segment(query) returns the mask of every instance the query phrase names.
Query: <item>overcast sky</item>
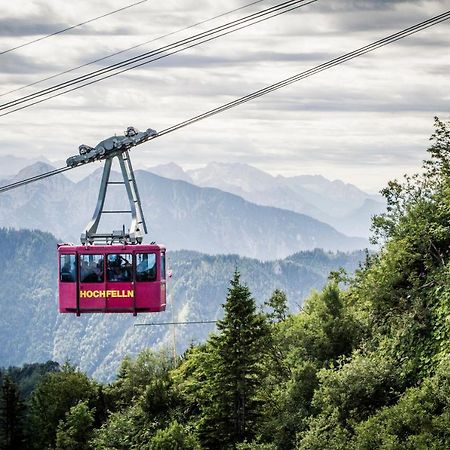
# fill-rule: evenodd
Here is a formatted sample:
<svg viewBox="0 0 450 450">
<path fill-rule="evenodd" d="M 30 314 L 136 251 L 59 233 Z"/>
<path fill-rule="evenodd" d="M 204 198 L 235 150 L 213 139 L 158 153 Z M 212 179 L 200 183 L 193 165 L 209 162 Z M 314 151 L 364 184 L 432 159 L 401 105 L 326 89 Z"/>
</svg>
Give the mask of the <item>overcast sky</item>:
<svg viewBox="0 0 450 450">
<path fill-rule="evenodd" d="M 132 152 L 135 169 L 173 161 L 186 168 L 195 168 L 212 161 L 248 163 L 276 175 L 320 174 L 331 179 L 339 178 L 373 192 L 383 187 L 388 180 L 419 169 L 427 147 L 435 114 L 447 121 L 450 117 L 450 22 L 445 22 L 411 37 L 241 106 L 143 145 Z M 313 4 L 116 77 L 1 118 L 0 155 L 13 154 L 26 157 L 44 156 L 53 161 L 61 161 L 76 153 L 81 142 L 93 146 L 100 141 L 132 125 L 140 129 L 152 128 L 160 130 L 282 79 L 303 71 L 335 57 L 450 9 L 450 1 L 331 0 L 319 0 Z M 149 0 L 142 4 L 67 32 L 0 56 L 0 89 L 3 93 L 61 71 L 174 31 L 246 4 L 251 0 L 230 0 L 226 2 L 207 0 Z M 50 0 L 19 0 L 0 4 L 0 52 L 39 37 L 128 5 L 132 0 L 79 0 L 73 3 Z M 161 46 L 277 3 L 266 1 L 204 25 L 157 41 L 101 63 L 105 65 Z M 0 98 L 3 102 L 100 67 L 97 65 Z"/>
</svg>

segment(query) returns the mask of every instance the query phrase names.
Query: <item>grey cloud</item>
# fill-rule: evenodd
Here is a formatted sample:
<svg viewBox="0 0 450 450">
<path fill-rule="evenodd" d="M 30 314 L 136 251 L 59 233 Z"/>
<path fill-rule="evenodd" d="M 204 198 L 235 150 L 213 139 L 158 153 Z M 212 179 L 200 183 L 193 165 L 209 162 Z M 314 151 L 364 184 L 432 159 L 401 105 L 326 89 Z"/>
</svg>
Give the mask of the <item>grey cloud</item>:
<svg viewBox="0 0 450 450">
<path fill-rule="evenodd" d="M 317 18 L 317 13 L 328 19 L 326 26 L 320 29 L 320 35 L 324 36 L 352 32 L 371 32 L 377 39 L 376 32 L 387 34 L 391 31 L 397 31 L 430 18 L 435 14 L 425 7 L 425 1 L 412 1 L 404 0 L 398 1 L 381 0 L 365 1 L 356 0 L 352 1 L 318 2 L 317 9 L 308 10 L 308 15 L 301 11 L 297 12 L 299 21 L 294 24 L 288 23 L 281 35 L 310 36 L 314 26 L 314 22 Z M 401 3 L 406 6 L 396 12 L 395 7 Z M 312 18 L 307 17 L 311 14 Z"/>
<path fill-rule="evenodd" d="M 283 62 L 321 62 L 336 57 L 330 53 L 322 52 L 302 52 L 296 53 L 269 51 L 256 51 L 249 53 L 244 50 L 242 53 L 237 53 L 233 55 L 196 55 L 185 53 L 178 53 L 149 63 L 140 67 L 150 70 L 155 69 L 178 68 L 215 68 L 228 67 L 232 64 L 241 64 L 246 65 L 261 62 L 268 62 L 272 63 Z"/>
<path fill-rule="evenodd" d="M 440 111 L 446 111 L 450 110 L 450 100 L 443 99 L 437 95 L 421 96 L 418 92 L 417 96 L 405 97 L 400 99 L 396 98 L 395 102 L 388 96 L 384 99 L 373 97 L 364 98 L 347 95 L 341 98 L 303 99 L 296 101 L 292 98 L 286 99 L 281 96 L 274 100 L 269 98 L 260 100 L 264 110 L 268 112 L 285 111 L 320 111 L 343 112 L 359 112 L 363 113 L 372 112 L 389 112 L 394 113 L 417 112 L 428 112 L 433 115 Z M 417 101 L 421 99 L 426 98 L 426 101 Z"/>
<path fill-rule="evenodd" d="M 7 17 L 0 18 L 0 36 L 15 37 L 33 36 L 49 34 L 64 28 L 68 26 L 61 23 L 50 23 L 48 17 L 36 16 L 32 17 L 17 18 Z M 20 45 L 19 41 L 16 45 Z"/>
<path fill-rule="evenodd" d="M 8 53 L 10 54 L 1 55 L 1 72 L 8 74 L 38 74 L 42 72 L 47 73 L 57 69 L 55 67 L 44 62 L 39 62 L 28 57 L 22 56 L 16 53 Z"/>
<path fill-rule="evenodd" d="M 42 36 L 59 32 L 74 25 L 67 23 L 49 21 L 48 17 L 35 16 L 26 18 L 0 18 L 0 36 L 7 37 L 31 37 Z M 92 36 L 105 35 L 140 35 L 141 33 L 133 27 L 125 25 L 109 25 L 95 26 L 86 25 L 68 30 L 63 33 L 66 35 Z M 20 41 L 17 45 L 21 45 Z"/>
<path fill-rule="evenodd" d="M 325 2 L 320 4 L 319 8 L 323 11 L 344 12 L 349 10 L 358 11 L 358 10 L 363 11 L 392 10 L 399 4 L 421 4 L 425 3 L 424 0 L 341 0 L 337 2 Z"/>
</svg>

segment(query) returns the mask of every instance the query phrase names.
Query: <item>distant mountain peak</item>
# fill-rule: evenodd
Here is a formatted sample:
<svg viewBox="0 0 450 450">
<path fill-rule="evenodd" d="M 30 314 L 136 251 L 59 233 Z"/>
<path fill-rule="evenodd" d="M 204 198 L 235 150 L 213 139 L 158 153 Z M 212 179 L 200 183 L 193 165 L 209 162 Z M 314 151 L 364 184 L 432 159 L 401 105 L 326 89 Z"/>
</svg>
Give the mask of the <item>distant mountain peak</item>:
<svg viewBox="0 0 450 450">
<path fill-rule="evenodd" d="M 177 164 L 173 162 L 168 162 L 170 163 L 154 166 L 146 169 L 147 171 L 163 177 L 175 180 L 180 180 L 192 183 L 191 177 L 186 173 L 182 167 Z"/>
<path fill-rule="evenodd" d="M 18 179 L 22 179 L 31 177 L 55 170 L 55 167 L 46 162 L 39 161 L 25 167 L 18 172 L 15 178 Z"/>
<path fill-rule="evenodd" d="M 257 168 L 245 163 L 234 163 L 212 162 L 201 168 L 187 171 L 196 185 L 214 187 L 240 195 L 244 192 L 249 192 L 255 190 L 265 190 L 272 185 L 276 181 L 273 176 Z"/>
</svg>

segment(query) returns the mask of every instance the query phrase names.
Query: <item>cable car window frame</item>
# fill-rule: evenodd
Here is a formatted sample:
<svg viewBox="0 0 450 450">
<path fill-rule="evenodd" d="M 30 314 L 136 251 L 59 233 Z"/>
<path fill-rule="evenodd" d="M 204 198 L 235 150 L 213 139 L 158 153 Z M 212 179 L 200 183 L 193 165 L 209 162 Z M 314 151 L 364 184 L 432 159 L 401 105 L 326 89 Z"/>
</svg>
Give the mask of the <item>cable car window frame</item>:
<svg viewBox="0 0 450 450">
<path fill-rule="evenodd" d="M 166 256 L 165 252 L 161 252 L 161 277 L 160 275 L 161 280 L 165 280 L 166 278 Z"/>
<path fill-rule="evenodd" d="M 157 254 L 153 252 L 136 252 L 135 255 L 135 270 L 134 270 L 136 282 L 155 282 L 157 279 L 157 273 L 158 267 Z M 138 263 L 138 257 L 141 255 L 152 255 L 154 260 L 153 268 L 145 270 L 141 272 L 138 271 L 139 264 L 143 262 Z M 148 278 L 140 277 L 140 275 L 149 270 L 149 274 Z M 150 271 L 153 269 L 153 272 Z"/>
<path fill-rule="evenodd" d="M 105 255 L 106 257 L 106 278 L 107 282 L 129 282 L 127 283 L 133 282 L 134 264 L 133 260 L 134 260 L 132 253 L 109 253 Z M 116 257 L 118 256 L 129 264 L 129 277 L 126 279 L 112 279 L 111 274 L 112 267 L 110 261 L 110 257 Z M 127 268 L 126 266 L 114 266 L 123 269 Z M 126 271 L 122 270 L 121 275 Z"/>
<path fill-rule="evenodd" d="M 78 266 L 77 259 L 77 253 L 66 253 L 64 254 L 60 254 L 60 264 L 59 277 L 59 281 L 63 283 L 73 283 L 77 281 L 77 270 Z M 69 258 L 69 264 L 70 266 L 69 271 L 63 271 L 63 269 L 66 265 L 66 261 L 63 265 L 63 258 L 65 259 Z M 63 274 L 67 274 L 71 276 L 72 279 L 63 279 Z"/>
<path fill-rule="evenodd" d="M 80 283 L 104 283 L 105 279 L 105 273 L 104 254 L 100 253 L 93 254 L 87 253 L 79 253 L 79 277 Z M 87 262 L 90 266 L 93 262 L 97 264 L 97 268 L 99 268 L 98 264 L 102 260 L 102 265 L 101 272 L 96 274 L 98 278 L 97 280 L 93 279 L 86 280 L 86 278 L 94 274 L 94 269 L 89 269 L 88 275 L 86 275 L 83 280 L 82 275 L 82 264 L 87 256 Z M 98 259 L 95 258 L 98 257 Z"/>
</svg>

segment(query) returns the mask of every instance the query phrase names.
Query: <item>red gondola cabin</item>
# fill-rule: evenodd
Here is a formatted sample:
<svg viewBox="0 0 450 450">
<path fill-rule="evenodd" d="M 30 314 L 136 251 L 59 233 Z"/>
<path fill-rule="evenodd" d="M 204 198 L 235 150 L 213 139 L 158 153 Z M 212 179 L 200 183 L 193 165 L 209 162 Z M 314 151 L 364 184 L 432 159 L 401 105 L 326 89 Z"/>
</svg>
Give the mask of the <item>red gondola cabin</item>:
<svg viewBox="0 0 450 450">
<path fill-rule="evenodd" d="M 166 304 L 166 288 L 165 247 L 153 244 L 149 245 L 140 244 L 96 245 L 74 245 L 62 244 L 58 246 L 59 266 L 59 312 L 64 313 L 75 313 L 79 315 L 83 313 L 124 313 L 155 312 L 164 311 Z"/>
</svg>

